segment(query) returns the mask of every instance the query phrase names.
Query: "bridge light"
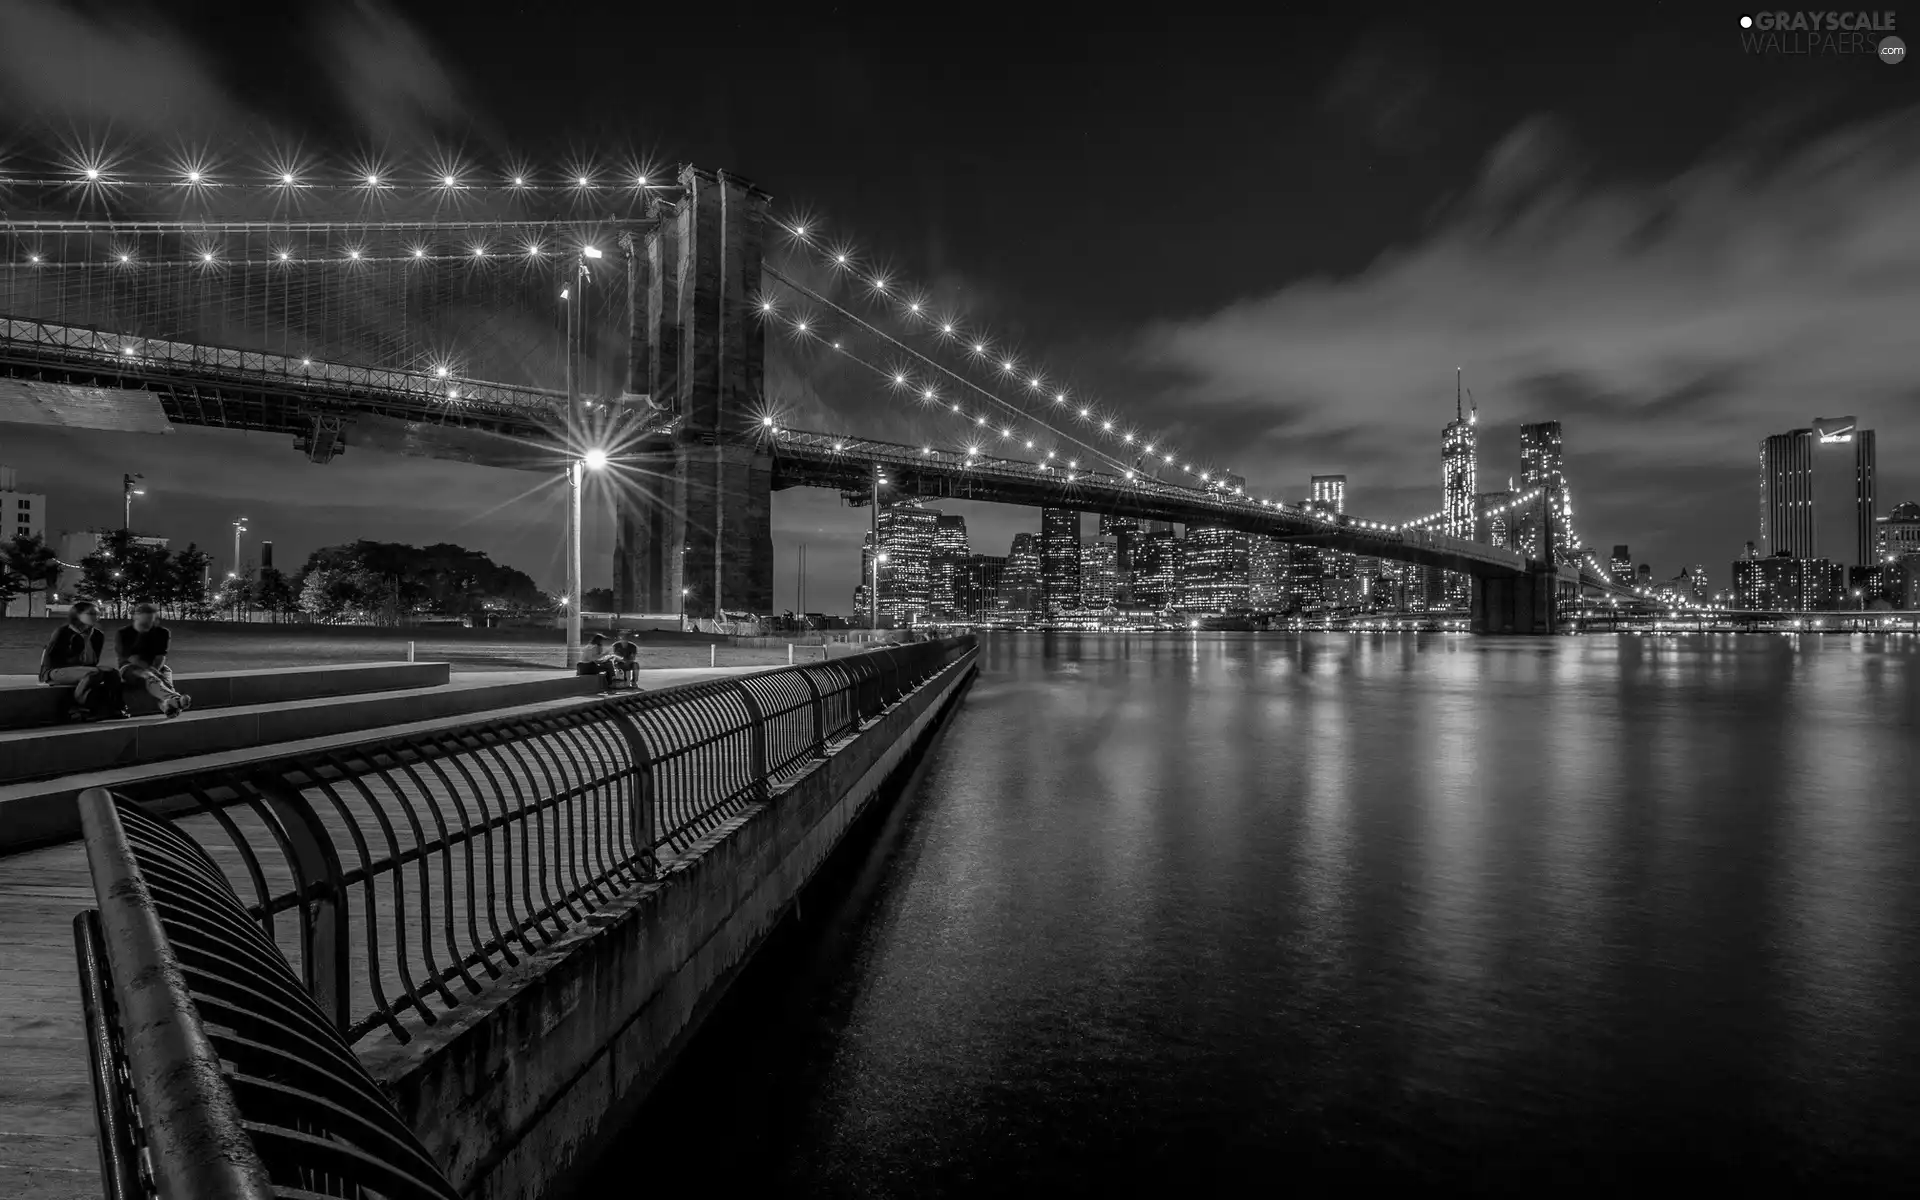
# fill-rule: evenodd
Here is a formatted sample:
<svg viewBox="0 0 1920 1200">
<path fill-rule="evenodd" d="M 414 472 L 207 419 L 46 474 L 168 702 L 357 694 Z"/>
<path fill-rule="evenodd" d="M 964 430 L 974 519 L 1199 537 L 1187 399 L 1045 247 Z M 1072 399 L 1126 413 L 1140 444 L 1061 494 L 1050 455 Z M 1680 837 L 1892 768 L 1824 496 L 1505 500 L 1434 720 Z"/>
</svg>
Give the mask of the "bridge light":
<svg viewBox="0 0 1920 1200">
<path fill-rule="evenodd" d="M 447 396 L 450 400 L 459 398 L 459 391 L 456 389 L 449 389 Z"/>
<path fill-rule="evenodd" d="M 123 356 L 132 356 L 136 353 L 132 346 L 125 346 L 123 349 Z"/>
<path fill-rule="evenodd" d="M 635 187 L 645 189 L 648 185 L 648 178 L 643 174 L 635 176 Z M 803 239 L 806 235 L 806 230 L 802 228 L 796 231 Z"/>
<path fill-rule="evenodd" d="M 1130 433 L 1124 435 L 1123 439 L 1125 443 L 1130 444 L 1134 441 L 1134 436 Z"/>
<path fill-rule="evenodd" d="M 835 443 L 834 448 L 836 451 L 840 451 L 844 449 L 843 443 Z"/>
<path fill-rule="evenodd" d="M 202 261 L 206 263 L 213 263 L 215 256 L 211 251 L 202 253 Z"/>
<path fill-rule="evenodd" d="M 301 361 L 303 366 L 311 367 L 311 360 L 307 358 L 303 358 Z"/>
<path fill-rule="evenodd" d="M 291 173 L 283 173 L 280 177 L 280 183 L 285 186 L 290 186 L 294 185 L 296 181 L 295 176 Z"/>
<path fill-rule="evenodd" d="M 807 333 L 809 327 L 807 322 L 803 321 L 798 321 L 795 327 L 797 332 L 803 334 Z"/>
<path fill-rule="evenodd" d="M 976 342 L 972 348 L 975 355 L 982 355 L 986 353 L 986 346 L 982 343 Z"/>
<path fill-rule="evenodd" d="M 526 186 L 524 176 L 514 176 L 511 185 L 517 188 Z"/>
<path fill-rule="evenodd" d="M 608 456 L 605 450 L 600 448 L 589 448 L 583 456 L 583 463 L 589 470 L 603 470 L 608 464 Z"/>
<path fill-rule="evenodd" d="M 957 414 L 961 412 L 961 407 L 957 404 L 951 406 L 951 411 Z"/>
<path fill-rule="evenodd" d="M 1105 421 L 1102 426 L 1104 431 L 1110 432 L 1112 428 L 1112 421 Z"/>
<path fill-rule="evenodd" d="M 290 251 L 284 250 L 279 251 L 277 256 L 279 260 L 283 262 L 290 261 Z"/>
<path fill-rule="evenodd" d="M 910 311 L 917 314 L 921 311 L 921 305 L 917 302 L 910 302 L 909 307 Z"/>
<path fill-rule="evenodd" d="M 808 236 L 808 228 L 803 224 L 793 226 L 792 231 L 797 238 L 804 239 Z M 644 186 L 644 179 L 637 185 Z"/>
<path fill-rule="evenodd" d="M 931 451 L 930 447 L 923 447 L 922 452 L 923 456 L 931 455 Z"/>
<path fill-rule="evenodd" d="M 1125 473 L 1125 477 L 1130 480 L 1134 479 L 1135 473 L 1131 470 L 1127 470 Z"/>
<path fill-rule="evenodd" d="M 424 258 L 426 254 L 425 248 L 417 247 L 413 249 L 412 254 L 414 258 Z"/>
<path fill-rule="evenodd" d="M 933 388 L 929 387 L 923 391 L 923 398 L 929 401 L 936 399 L 936 394 Z"/>
<path fill-rule="evenodd" d="M 1051 451 L 1047 451 L 1045 457 L 1050 460 L 1055 457 L 1055 452 Z"/>
<path fill-rule="evenodd" d="M 197 170 L 189 170 L 186 175 L 187 182 L 194 184 L 201 183 L 203 178 L 202 173 Z"/>
<path fill-rule="evenodd" d="M 576 177 L 576 186 L 585 188 L 590 186 L 590 180 L 588 176 L 582 175 Z"/>
<path fill-rule="evenodd" d="M 101 173 L 98 168 L 89 167 L 85 171 L 86 178 L 90 181 L 97 181 L 100 177 Z"/>
<path fill-rule="evenodd" d="M 906 382 L 906 375 L 897 373 L 894 377 L 894 383 L 897 385 L 904 385 Z"/>
<path fill-rule="evenodd" d="M 41 256 L 36 253 L 29 255 L 29 262 L 33 264 L 37 264 L 41 262 Z"/>
<path fill-rule="evenodd" d="M 449 368 L 443 365 L 435 369 L 436 376 L 443 379 L 448 377 L 449 373 Z"/>
<path fill-rule="evenodd" d="M 365 178 L 366 185 L 376 187 L 380 185 L 380 180 L 377 174 L 369 173 Z"/>
<path fill-rule="evenodd" d="M 835 261 L 838 265 L 845 266 L 849 261 L 848 256 L 844 253 L 835 254 Z"/>
<path fill-rule="evenodd" d="M 357 249 L 350 249 L 348 252 L 348 257 L 352 260 L 358 260 L 361 256 L 361 251 Z"/>
<path fill-rule="evenodd" d="M 1011 437 L 1011 433 L 1010 428 L 1003 428 L 1001 432 L 1002 437 L 1007 438 Z"/>
<path fill-rule="evenodd" d="M 1055 404 L 1065 404 L 1067 399 L 1066 394 L 1063 392 L 1055 394 Z"/>
<path fill-rule="evenodd" d="M 118 255 L 118 259 L 122 264 L 130 263 L 130 254 L 126 253 L 122 253 Z"/>
<path fill-rule="evenodd" d="M 603 258 L 603 253 L 596 245 L 587 245 L 582 248 L 582 253 L 585 258 L 597 260 Z"/>
<path fill-rule="evenodd" d="M 942 325 L 942 332 L 945 334 L 950 335 L 954 333 L 954 325 L 947 323 Z"/>
<path fill-rule="evenodd" d="M 1011 359 L 1003 361 L 1002 366 L 1003 373 L 1012 373 L 1015 369 L 1015 364 Z"/>
<path fill-rule="evenodd" d="M 448 174 L 443 177 L 443 186 L 451 188 L 457 186 L 457 179 L 453 174 Z"/>
<path fill-rule="evenodd" d="M 768 300 L 761 303 L 761 311 L 764 313 L 769 313 L 773 311 L 773 307 L 772 301 Z"/>
<path fill-rule="evenodd" d="M 1034 444 L 1031 440 L 1025 441 L 1025 449 L 1030 450 L 1034 448 Z"/>
<path fill-rule="evenodd" d="M 977 417 L 976 424 L 983 427 L 986 424 L 984 416 Z"/>
<path fill-rule="evenodd" d="M 877 292 L 883 292 L 887 289 L 888 283 L 884 277 L 877 277 L 872 280 L 871 285 L 872 289 Z"/>
</svg>

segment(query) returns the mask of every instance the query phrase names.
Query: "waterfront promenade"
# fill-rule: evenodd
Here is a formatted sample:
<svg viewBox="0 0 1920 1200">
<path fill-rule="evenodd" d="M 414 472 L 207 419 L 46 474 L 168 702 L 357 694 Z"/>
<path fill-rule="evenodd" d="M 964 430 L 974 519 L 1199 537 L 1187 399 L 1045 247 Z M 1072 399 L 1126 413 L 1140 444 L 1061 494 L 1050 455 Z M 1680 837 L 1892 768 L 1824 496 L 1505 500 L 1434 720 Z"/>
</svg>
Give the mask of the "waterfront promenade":
<svg viewBox="0 0 1920 1200">
<path fill-rule="evenodd" d="M 88 1057 L 75 963 L 72 924 L 75 914 L 95 904 L 84 849 L 77 841 L 0 858 L 0 908 L 8 917 L 0 927 L 0 1113 L 0 1195 L 12 1200 L 77 1200 L 101 1195 Z M 762 666 L 682 666 L 641 671 L 641 687 L 656 690 L 757 672 Z M 181 826 L 201 840 L 232 878 L 245 878 L 244 866 L 209 817 L 184 820 Z M 355 975 L 354 1011 L 363 1011 L 371 1001 L 370 979 Z M 379 924 L 389 937 L 396 933 L 391 898 L 381 893 Z M 570 831 L 582 855 L 594 852 L 595 830 L 577 826 Z M 514 711 L 565 710 L 592 702 L 565 698 Z M 397 958 L 388 960 L 391 973 L 381 981 L 391 994 L 399 985 Z M 467 885 L 464 865 L 457 865 L 446 883 L 457 890 Z M 315 744 L 351 743 L 368 735 L 352 734 L 317 740 Z M 472 716 L 418 724 L 421 729 L 476 720 Z M 164 764 L 168 771 L 192 769 L 197 759 Z M 420 944 L 419 914 L 410 916 L 412 942 Z M 302 742 L 275 747 L 273 753 L 295 753 Z M 269 884 L 283 889 L 291 880 L 274 875 Z M 379 731 L 384 736 L 409 730 L 404 726 Z"/>
</svg>

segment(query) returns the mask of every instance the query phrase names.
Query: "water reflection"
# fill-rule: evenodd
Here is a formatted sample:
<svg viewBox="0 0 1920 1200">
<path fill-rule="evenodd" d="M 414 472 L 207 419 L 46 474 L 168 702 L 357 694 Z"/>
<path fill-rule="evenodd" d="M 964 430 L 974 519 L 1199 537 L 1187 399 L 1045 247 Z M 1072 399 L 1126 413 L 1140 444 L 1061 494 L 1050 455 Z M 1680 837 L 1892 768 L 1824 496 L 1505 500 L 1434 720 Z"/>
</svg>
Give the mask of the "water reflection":
<svg viewBox="0 0 1920 1200">
<path fill-rule="evenodd" d="M 1920 1184 L 1912 1131 L 1920 1121 L 1920 759 L 1920 661 L 1904 640 L 1732 637 L 1525 639 L 1204 636 L 992 638 L 983 675 L 871 863 L 871 880 L 785 939 L 747 978 L 635 1130 L 693 1162 L 724 1160 L 731 1182 L 827 1196 L 1028 1190 L 1044 1182 L 1124 1193 L 1150 1183 L 1209 1188 L 1237 1180 L 1348 1187 L 1413 1184 L 1498 1191 L 1613 1191 L 1697 1174 L 1708 1185 L 1901 1190 Z M 640 1185 L 615 1161 L 585 1195 L 637 1195 Z M 647 1189 L 696 1176 L 648 1155 Z"/>
</svg>

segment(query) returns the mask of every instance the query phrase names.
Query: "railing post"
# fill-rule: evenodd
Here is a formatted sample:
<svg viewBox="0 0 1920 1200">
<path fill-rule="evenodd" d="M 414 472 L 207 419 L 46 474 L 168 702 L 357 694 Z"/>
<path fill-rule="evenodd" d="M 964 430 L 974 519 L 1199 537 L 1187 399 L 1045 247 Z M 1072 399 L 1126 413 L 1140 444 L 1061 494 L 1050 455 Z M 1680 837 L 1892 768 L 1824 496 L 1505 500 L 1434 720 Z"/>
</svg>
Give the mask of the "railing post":
<svg viewBox="0 0 1920 1200">
<path fill-rule="evenodd" d="M 653 763 L 640 730 L 636 724 L 621 711 L 609 707 L 608 716 L 627 744 L 632 762 L 632 783 L 629 801 L 629 827 L 642 877 L 653 878 L 657 873 L 657 858 L 655 852 L 657 817 L 654 800 Z"/>
<path fill-rule="evenodd" d="M 768 754 L 767 750 L 768 732 L 767 724 L 763 711 L 744 680 L 737 680 L 736 686 L 748 711 L 752 729 L 750 739 L 750 769 L 754 782 L 755 799 L 764 801 L 770 796 L 770 785 L 767 768 Z"/>
<path fill-rule="evenodd" d="M 814 682 L 809 671 L 804 668 L 797 672 L 809 690 L 812 721 L 812 751 L 814 756 L 824 758 L 826 744 L 822 698 L 819 688 Z"/>
<path fill-rule="evenodd" d="M 252 781 L 283 827 L 298 878 L 306 884 L 307 896 L 300 908 L 306 918 L 302 930 L 302 971 L 306 988 L 337 1030 L 345 1032 L 351 1024 L 351 951 L 346 892 L 341 861 L 330 836 L 306 797 L 275 776 L 261 775 Z"/>
</svg>

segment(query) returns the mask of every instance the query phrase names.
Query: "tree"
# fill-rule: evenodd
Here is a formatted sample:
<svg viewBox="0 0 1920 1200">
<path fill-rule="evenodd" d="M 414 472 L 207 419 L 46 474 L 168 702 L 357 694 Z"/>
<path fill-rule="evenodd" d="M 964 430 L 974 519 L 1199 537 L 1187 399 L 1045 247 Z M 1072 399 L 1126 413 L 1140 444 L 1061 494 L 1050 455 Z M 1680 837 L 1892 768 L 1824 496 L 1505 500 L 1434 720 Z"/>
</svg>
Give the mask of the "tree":
<svg viewBox="0 0 1920 1200">
<path fill-rule="evenodd" d="M 95 550 L 81 560 L 82 587 L 93 599 L 109 601 L 116 615 L 123 615 L 130 604 L 141 602 L 163 603 L 171 592 L 173 580 L 169 552 L 163 547 L 147 544 L 126 529 L 101 534 Z"/>
<path fill-rule="evenodd" d="M 271 613 L 277 624 L 282 615 L 298 610 L 298 596 L 288 578 L 276 568 L 263 566 L 254 582 L 250 600 L 255 607 Z"/>
<path fill-rule="evenodd" d="M 300 609 L 318 622 L 331 622 L 341 620 L 347 613 L 356 598 L 352 593 L 351 573 L 335 568 L 310 566 L 302 574 L 302 582 L 297 602 Z"/>
<path fill-rule="evenodd" d="M 444 542 L 420 548 L 407 545 L 365 540 L 314 550 L 302 572 L 299 589 L 301 608 L 325 620 L 353 618 L 391 625 L 423 612 L 445 615 L 477 615 L 484 612 L 543 611 L 547 603 L 532 579 L 516 569 L 497 564 L 483 553 Z"/>
<path fill-rule="evenodd" d="M 25 594 L 28 598 L 28 609 L 31 616 L 32 596 L 36 593 L 47 593 L 57 586 L 61 570 L 56 554 L 39 535 L 17 535 L 0 544 L 0 590 L 6 594 L 0 601 L 0 616 L 4 614 L 13 596 Z"/>
<path fill-rule="evenodd" d="M 165 584 L 167 603 L 183 615 L 202 620 L 212 614 L 206 587 L 207 574 L 212 558 L 194 543 L 189 543 L 186 548 L 173 554 L 167 565 Z"/>
<path fill-rule="evenodd" d="M 614 612 L 615 598 L 611 588 L 595 588 L 586 590 L 583 597 L 584 611 L 605 613 Z"/>
</svg>

